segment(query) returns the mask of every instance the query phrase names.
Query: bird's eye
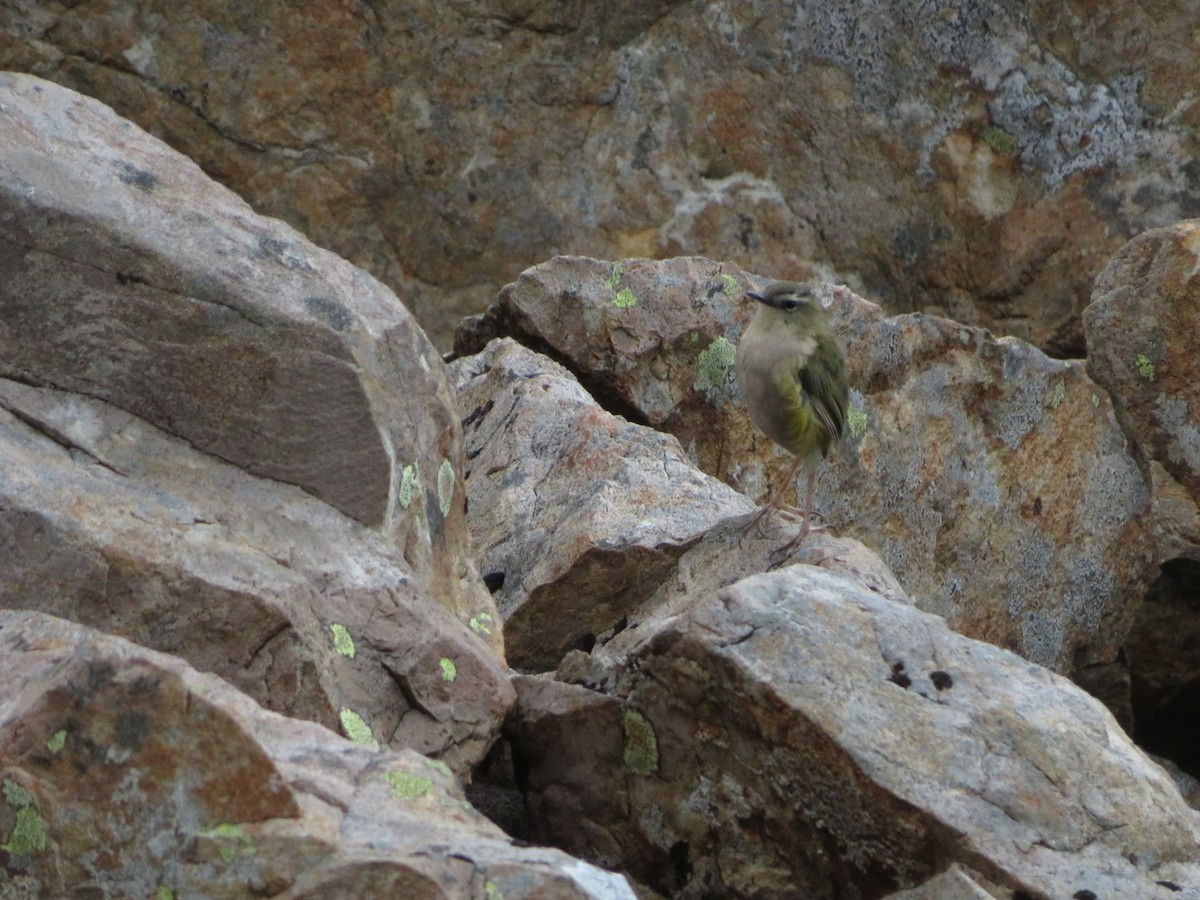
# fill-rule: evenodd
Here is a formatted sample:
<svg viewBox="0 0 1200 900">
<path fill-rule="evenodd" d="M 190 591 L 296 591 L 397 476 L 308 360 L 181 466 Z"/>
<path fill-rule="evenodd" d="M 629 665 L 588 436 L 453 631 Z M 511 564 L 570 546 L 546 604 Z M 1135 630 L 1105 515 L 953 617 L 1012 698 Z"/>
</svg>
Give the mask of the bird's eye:
<svg viewBox="0 0 1200 900">
<path fill-rule="evenodd" d="M 800 300 L 791 299 L 781 301 L 780 306 L 784 310 L 790 311 L 798 309 L 801 305 Z"/>
</svg>

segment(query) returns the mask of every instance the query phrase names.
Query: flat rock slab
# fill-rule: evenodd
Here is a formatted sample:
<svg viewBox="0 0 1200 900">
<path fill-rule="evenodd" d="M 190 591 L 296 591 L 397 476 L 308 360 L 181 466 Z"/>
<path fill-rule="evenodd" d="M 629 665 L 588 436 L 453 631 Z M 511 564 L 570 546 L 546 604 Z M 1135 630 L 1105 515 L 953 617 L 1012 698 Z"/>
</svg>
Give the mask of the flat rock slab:
<svg viewBox="0 0 1200 900">
<path fill-rule="evenodd" d="M 438 604 L 389 535 L 358 523 L 295 486 L 246 473 L 105 402 L 75 393 L 0 381 L 0 607 L 50 612 L 182 657 L 198 669 L 217 673 L 277 712 L 312 720 L 369 741 L 436 755 L 465 772 L 487 751 L 514 696 L 492 646 Z M 495 610 L 485 592 L 474 617 L 484 630 Z"/>
<path fill-rule="evenodd" d="M 723 518 L 749 513 L 751 501 L 693 467 L 675 438 L 605 412 L 568 371 L 553 361 L 510 340 L 492 342 L 480 354 L 458 360 L 450 368 L 456 381 L 466 443 L 469 516 L 480 569 L 495 588 L 494 596 L 503 619 L 509 663 L 522 670 L 552 670 L 570 649 L 592 645 L 605 631 L 610 633 L 670 576 L 680 556 Z"/>
<path fill-rule="evenodd" d="M 430 571 L 429 588 L 447 605 L 474 587 L 462 585 L 467 535 L 463 520 L 459 433 L 440 358 L 408 311 L 389 290 L 362 270 L 313 244 L 283 222 L 258 215 L 236 195 L 207 178 L 197 165 L 96 101 L 28 75 L 0 74 L 0 143 L 5 147 L 0 193 L 0 376 L 106 400 L 251 473 L 299 486 L 358 521 L 390 531 L 420 571 Z"/>
<path fill-rule="evenodd" d="M 1114 660 L 1156 566 L 1148 482 L 1130 455 L 1107 394 L 1088 377 L 1083 363 L 1051 359 L 1031 345 L 927 315 L 890 316 L 842 287 L 819 288 L 846 354 L 852 390 L 847 434 L 832 452 L 818 480 L 815 507 L 835 533 L 855 538 L 879 554 L 920 608 L 943 615 L 962 633 L 1003 646 L 1063 673 Z M 728 265 L 700 259 L 602 261 L 561 256 L 528 270 L 503 292 L 486 315 L 460 328 L 460 344 L 470 347 L 488 334 L 510 334 L 561 359 L 609 408 L 673 432 L 699 467 L 762 501 L 778 483 L 792 459 L 754 431 L 746 418 L 730 368 L 737 340 L 751 311 L 742 293 L 763 280 Z"/>
<path fill-rule="evenodd" d="M 605 693 L 544 678 L 519 678 L 517 711 L 509 725 L 515 757 L 527 773 L 530 804 L 547 837 L 571 852 L 610 866 L 616 859 L 635 880 L 674 897 L 869 898 L 924 885 L 953 863 L 1004 889 L 998 896 L 1138 898 L 1200 897 L 1200 830 L 1169 776 L 1136 749 L 1103 706 L 1068 681 L 1007 651 L 951 632 L 942 619 L 879 596 L 842 574 L 802 565 L 750 577 L 707 597 L 645 632 Z"/>
<path fill-rule="evenodd" d="M 373 752 L 317 726 L 270 713 L 217 677 L 199 673 L 177 659 L 37 612 L 0 612 L 0 780 L 1 896 L 60 897 L 269 897 L 546 898 L 634 900 L 625 880 L 549 849 L 518 847 L 470 807 L 447 767 L 412 752 Z"/>
</svg>

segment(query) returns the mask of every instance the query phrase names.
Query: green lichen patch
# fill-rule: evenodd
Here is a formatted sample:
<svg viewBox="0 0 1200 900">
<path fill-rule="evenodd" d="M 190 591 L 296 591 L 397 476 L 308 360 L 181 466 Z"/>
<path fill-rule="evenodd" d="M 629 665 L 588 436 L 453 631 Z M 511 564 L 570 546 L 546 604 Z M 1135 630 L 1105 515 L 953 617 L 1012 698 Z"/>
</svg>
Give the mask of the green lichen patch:
<svg viewBox="0 0 1200 900">
<path fill-rule="evenodd" d="M 401 508 L 405 509 L 409 507 L 417 490 L 419 477 L 415 463 L 404 466 L 401 472 L 400 484 L 397 491 L 397 500 Z"/>
<path fill-rule="evenodd" d="M 256 849 L 251 838 L 240 825 L 233 823 L 220 823 L 207 833 L 208 837 L 212 838 L 217 845 L 217 850 L 222 860 L 227 864 L 231 864 L 237 860 L 255 855 Z"/>
<path fill-rule="evenodd" d="M 456 477 L 453 466 L 447 458 L 442 463 L 439 469 L 437 481 L 437 490 L 439 505 L 443 518 L 449 515 L 454 494 Z"/>
<path fill-rule="evenodd" d="M 496 884 L 492 881 L 489 880 L 485 882 L 485 891 L 487 900 L 504 900 L 504 895 Z"/>
<path fill-rule="evenodd" d="M 724 386 L 729 368 L 734 362 L 736 355 L 736 346 L 721 335 L 719 336 L 697 355 L 694 389 L 709 395 L 721 390 Z"/>
<path fill-rule="evenodd" d="M 981 139 L 996 152 L 1005 155 L 1011 154 L 1016 150 L 1018 142 L 1015 136 L 996 126 L 990 126 L 982 131 L 980 135 Z"/>
<path fill-rule="evenodd" d="M 627 710 L 624 716 L 624 748 L 623 759 L 628 769 L 636 774 L 648 775 L 658 771 L 659 759 L 656 735 L 650 722 L 640 713 L 634 710 Z"/>
<path fill-rule="evenodd" d="M 355 657 L 356 649 L 354 642 L 351 636 L 345 626 L 339 623 L 331 623 L 330 628 L 333 635 L 333 643 L 335 651 L 339 654 L 352 659 Z"/>
<path fill-rule="evenodd" d="M 488 613 L 481 613 L 477 616 L 473 616 L 469 621 L 469 625 L 477 634 L 490 635 L 492 632 L 493 617 Z"/>
<path fill-rule="evenodd" d="M 359 714 L 348 708 L 342 708 L 339 713 L 339 719 L 346 736 L 353 742 L 374 750 L 380 749 L 380 745 L 374 737 L 370 728 Z"/>
<path fill-rule="evenodd" d="M 439 661 L 439 667 L 441 671 L 442 680 L 448 683 L 453 683 L 457 676 L 457 668 L 454 662 L 448 658 L 441 658 Z"/>
<path fill-rule="evenodd" d="M 452 771 L 448 765 L 440 760 L 436 760 L 427 758 L 424 761 L 427 766 L 434 769 L 447 777 L 453 775 Z"/>
<path fill-rule="evenodd" d="M 7 842 L 0 846 L 12 856 L 25 856 L 37 851 L 44 850 L 46 845 L 46 833 L 44 820 L 31 804 L 17 809 L 15 826 Z"/>
<path fill-rule="evenodd" d="M 722 273 L 723 289 L 723 293 L 728 296 L 737 296 L 740 292 L 740 284 L 737 278 L 727 273 Z"/>
<path fill-rule="evenodd" d="M 627 285 L 617 293 L 613 300 L 613 305 L 620 309 L 626 309 L 631 308 L 637 305 L 638 298 Z"/>
<path fill-rule="evenodd" d="M 155 900 L 175 900 L 175 895 L 173 890 L 169 887 L 164 885 L 158 888 L 155 894 Z"/>
<path fill-rule="evenodd" d="M 1091 399 L 1092 404 L 1094 408 L 1098 408 L 1100 401 L 1100 397 L 1096 394 L 1092 394 Z"/>
<path fill-rule="evenodd" d="M 55 755 L 62 750 L 65 745 L 67 734 L 67 730 L 63 729 L 58 731 L 49 739 L 45 743 L 47 750 Z"/>
<path fill-rule="evenodd" d="M 866 413 L 860 406 L 852 405 L 847 412 L 847 424 L 851 437 L 855 439 L 861 438 L 866 433 L 868 422 L 868 417 Z"/>
<path fill-rule="evenodd" d="M 624 272 L 622 264 L 616 262 L 613 266 L 609 277 L 606 282 L 607 286 L 615 290 L 620 282 Z"/>
<path fill-rule="evenodd" d="M 1057 409 L 1066 398 L 1066 388 L 1064 382 L 1058 382 L 1053 389 L 1050 400 L 1051 407 Z"/>
<path fill-rule="evenodd" d="M 382 777 L 391 787 L 393 794 L 399 799 L 409 801 L 419 799 L 430 791 L 434 787 L 431 779 L 405 772 L 386 772 Z"/>
<path fill-rule="evenodd" d="M 1144 354 L 1138 354 L 1136 358 L 1136 366 L 1140 375 L 1149 382 L 1154 382 L 1156 378 L 1156 371 L 1155 366 L 1151 360 Z"/>
<path fill-rule="evenodd" d="M 19 808 L 32 806 L 34 802 L 34 798 L 32 794 L 15 782 L 10 779 L 6 779 L 3 784 L 2 792 L 6 803 L 15 808 Z"/>
</svg>

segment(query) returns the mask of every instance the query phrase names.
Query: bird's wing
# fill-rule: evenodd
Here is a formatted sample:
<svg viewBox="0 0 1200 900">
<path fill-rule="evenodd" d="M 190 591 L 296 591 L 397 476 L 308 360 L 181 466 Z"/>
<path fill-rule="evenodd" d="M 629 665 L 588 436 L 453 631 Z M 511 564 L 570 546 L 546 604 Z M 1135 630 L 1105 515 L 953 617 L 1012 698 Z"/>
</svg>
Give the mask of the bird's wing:
<svg viewBox="0 0 1200 900">
<path fill-rule="evenodd" d="M 849 392 L 843 356 L 833 337 L 827 334 L 820 334 L 817 338 L 817 346 L 797 375 L 805 397 L 830 435 L 841 437 L 844 430 L 849 399 Z"/>
</svg>

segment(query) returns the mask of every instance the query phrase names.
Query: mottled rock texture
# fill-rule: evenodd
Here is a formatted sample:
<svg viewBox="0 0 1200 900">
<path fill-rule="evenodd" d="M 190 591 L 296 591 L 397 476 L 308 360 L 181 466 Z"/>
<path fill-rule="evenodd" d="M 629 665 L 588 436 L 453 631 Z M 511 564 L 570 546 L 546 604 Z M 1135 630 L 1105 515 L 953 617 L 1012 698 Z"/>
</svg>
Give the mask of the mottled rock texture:
<svg viewBox="0 0 1200 900">
<path fill-rule="evenodd" d="M 492 585 L 504 626 L 509 664 L 533 672 L 554 669 L 564 654 L 577 646 L 589 649 L 601 633 L 610 632 L 671 575 L 681 555 L 724 517 L 744 515 L 753 509 L 748 499 L 693 467 L 674 437 L 603 411 L 565 368 L 508 339 L 492 342 L 480 353 L 452 364 L 467 448 L 466 478 L 471 526 L 481 570 Z"/>
<path fill-rule="evenodd" d="M 542 836 L 601 865 L 620 860 L 632 878 L 673 897 L 867 898 L 921 885 L 956 863 L 1000 888 L 993 896 L 1143 898 L 1200 896 L 1200 849 L 1196 820 L 1166 773 L 1137 750 L 1102 706 L 1068 681 L 999 648 L 953 633 L 942 619 L 881 597 L 842 574 L 798 565 L 745 579 L 705 597 L 641 634 L 617 659 L 621 674 L 602 691 L 546 679 L 518 678 L 518 707 L 508 729 Z"/>
<path fill-rule="evenodd" d="M 349 4 L 325 0 L 292 6 L 212 0 L 182 4 L 155 0 L 110 4 L 17 0 L 0 8 L 0 67 L 29 71 L 100 98 L 196 160 L 264 212 L 279 216 L 402 291 L 442 344 L 461 313 L 478 309 L 523 267 L 555 253 L 660 257 L 697 252 L 780 277 L 827 266 L 894 311 L 921 308 L 1031 340 L 1060 354 L 1082 354 L 1078 315 L 1107 256 L 1134 233 L 1196 213 L 1200 174 L 1195 165 L 1197 56 L 1191 41 L 1194 12 L 1184 4 L 1107 3 L 977 0 L 934 10 L 898 0 L 735 0 L 718 4 L 660 0 L 607 3 L 470 0 Z"/>
<path fill-rule="evenodd" d="M 196 666 L 220 672 L 271 707 L 337 727 L 344 707 L 366 721 L 378 740 L 441 755 L 463 770 L 484 753 L 512 696 L 500 666 L 501 632 L 467 627 L 496 611 L 470 559 L 461 468 L 461 431 L 441 360 L 403 304 L 375 279 L 278 222 L 258 215 L 190 161 L 89 98 L 27 75 L 0 74 L 0 463 L 0 606 L 52 611 L 184 656 Z M 357 660 L 336 649 L 357 641 Z"/>
<path fill-rule="evenodd" d="M 879 554 L 920 608 L 941 614 L 962 633 L 1001 645 L 1060 672 L 1114 661 L 1156 567 L 1150 523 L 1150 494 L 1145 476 L 1131 457 L 1107 394 L 1088 377 L 1083 362 L 1057 362 L 1027 343 L 924 314 L 888 316 L 844 288 L 819 288 L 847 357 L 851 394 L 847 434 L 832 450 L 818 480 L 815 507 L 835 533 L 855 538 Z M 762 282 L 731 266 L 697 258 L 609 262 L 567 256 L 533 267 L 504 289 L 491 309 L 459 330 L 462 350 L 495 333 L 512 334 L 563 361 L 612 408 L 674 433 L 700 467 L 762 501 L 790 465 L 791 458 L 753 430 L 741 405 L 730 368 L 736 343 L 750 311 L 744 287 Z"/>
<path fill-rule="evenodd" d="M 633 900 L 625 880 L 551 850 L 518 847 L 468 805 L 448 768 L 412 752 L 374 752 L 316 726 L 267 712 L 217 677 L 200 673 L 179 660 L 69 622 L 36 613 L 0 611 L 0 836 L 0 897 L 310 898 L 336 897 L 457 898 L 577 898 L 581 900 Z"/>
</svg>

